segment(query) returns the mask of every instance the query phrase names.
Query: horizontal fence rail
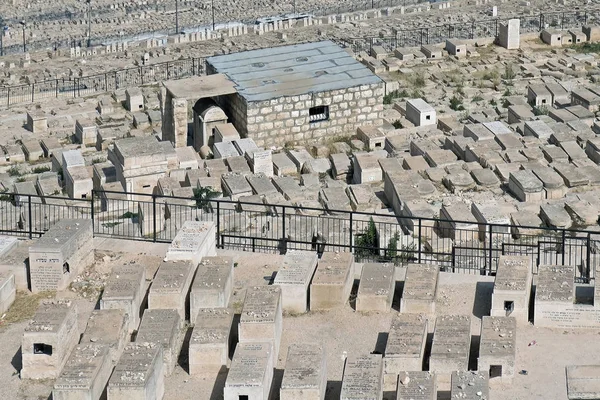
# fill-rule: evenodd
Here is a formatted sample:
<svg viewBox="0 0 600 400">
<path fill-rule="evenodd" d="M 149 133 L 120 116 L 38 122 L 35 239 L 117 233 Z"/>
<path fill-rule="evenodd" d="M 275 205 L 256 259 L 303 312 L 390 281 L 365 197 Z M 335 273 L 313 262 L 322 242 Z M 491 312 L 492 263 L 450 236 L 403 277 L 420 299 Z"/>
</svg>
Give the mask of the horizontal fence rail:
<svg viewBox="0 0 600 400">
<path fill-rule="evenodd" d="M 53 224 L 63 218 L 93 219 L 94 236 L 158 242 L 171 242 L 185 221 L 212 221 L 216 224 L 217 247 L 258 252 L 284 253 L 288 250 L 300 250 L 352 252 L 359 262 L 425 263 L 439 265 L 442 270 L 474 274 L 495 275 L 498 258 L 502 255 L 523 255 L 531 258 L 535 273 L 539 264 L 576 265 L 576 280 L 585 284 L 594 278 L 600 252 L 600 232 L 581 230 L 482 223 L 475 221 L 454 221 L 342 210 L 332 210 L 277 204 L 254 203 L 221 199 L 186 198 L 116 192 L 93 191 L 91 199 L 72 200 L 59 197 L 46 197 L 5 193 L 0 196 L 0 233 L 32 238 L 41 236 Z"/>
</svg>

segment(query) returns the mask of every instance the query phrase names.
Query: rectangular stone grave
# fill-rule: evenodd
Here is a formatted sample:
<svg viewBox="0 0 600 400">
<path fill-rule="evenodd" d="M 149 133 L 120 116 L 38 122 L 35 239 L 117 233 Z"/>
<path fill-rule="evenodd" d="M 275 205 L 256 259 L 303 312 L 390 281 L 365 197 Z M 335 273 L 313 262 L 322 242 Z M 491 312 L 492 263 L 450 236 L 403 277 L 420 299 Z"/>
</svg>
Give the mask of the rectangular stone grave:
<svg viewBox="0 0 600 400">
<path fill-rule="evenodd" d="M 510 383 L 515 374 L 516 344 L 516 337 L 517 322 L 515 317 L 499 317 L 483 316 L 482 319 L 478 365 L 478 371 L 488 372 L 490 380 L 497 380 L 503 383 Z"/>
<path fill-rule="evenodd" d="M 421 371 L 423 368 L 423 361 L 427 336 L 427 329 L 428 321 L 425 316 L 417 314 L 397 314 L 392 321 L 385 350 L 384 360 L 384 391 L 395 391 L 399 375 L 404 371 Z"/>
<path fill-rule="evenodd" d="M 108 346 L 101 344 L 82 344 L 75 347 L 63 369 L 54 384 L 52 395 L 53 400 L 67 400 L 82 399 L 91 400 L 100 399 L 103 393 L 111 374 L 113 365 L 110 358 Z"/>
<path fill-rule="evenodd" d="M 453 371 L 451 378 L 451 388 L 450 395 L 452 399 L 478 400 L 485 399 L 489 399 L 489 377 L 487 371 Z"/>
<path fill-rule="evenodd" d="M 234 313 L 231 309 L 223 308 L 204 308 L 199 310 L 197 321 L 193 329 L 189 344 L 189 375 L 196 375 L 206 373 L 217 373 L 224 367 L 228 367 L 229 353 L 230 333 L 233 321 Z"/>
<path fill-rule="evenodd" d="M 0 258 L 4 257 L 6 255 L 13 249 L 17 247 L 18 243 L 18 238 L 9 236 L 0 236 Z"/>
<path fill-rule="evenodd" d="M 354 254 L 347 252 L 324 252 L 318 263 L 310 288 L 310 310 L 325 310 L 344 306 L 348 300 L 354 281 Z"/>
<path fill-rule="evenodd" d="M 198 266 L 195 278 L 191 287 L 190 302 L 190 323 L 195 323 L 197 316 L 199 310 L 205 308 L 227 308 L 233 290 L 234 274 L 234 263 L 232 257 L 205 257 Z"/>
<path fill-rule="evenodd" d="M 179 336 L 179 332 L 181 324 L 179 314 L 175 309 L 147 309 L 144 313 L 136 338 L 136 343 L 155 343 L 161 345 L 163 350 L 164 372 L 165 376 L 170 376 L 175 368 L 179 354 L 180 345 Z"/>
<path fill-rule="evenodd" d="M 113 365 L 116 365 L 122 353 L 125 346 L 129 340 L 129 335 L 128 330 L 130 317 L 123 309 L 109 309 L 105 310 L 93 310 L 91 315 L 88 320 L 86 328 L 80 341 L 80 344 L 102 344 L 107 346 L 109 351 L 109 357 Z"/>
<path fill-rule="evenodd" d="M 29 256 L 31 287 L 33 293 L 48 290 L 64 290 L 72 280 L 76 276 L 94 261 L 92 224 L 92 220 L 64 219 L 54 224 L 42 237 L 31 245 L 29 251 Z"/>
<path fill-rule="evenodd" d="M 386 312 L 391 309 L 395 286 L 394 272 L 396 267 L 391 263 L 365 263 L 362 269 L 356 302 L 356 311 L 364 311 L 362 312 L 375 311 Z"/>
<path fill-rule="evenodd" d="M 435 374 L 431 372 L 409 371 L 400 372 L 396 400 L 437 400 L 437 383 Z"/>
<path fill-rule="evenodd" d="M 308 291 L 311 280 L 317 266 L 318 256 L 316 252 L 296 250 L 289 250 L 284 257 L 283 263 L 276 275 L 274 283 L 281 288 L 282 298 L 282 309 L 287 312 L 294 313 L 305 313 L 308 308 Z"/>
<path fill-rule="evenodd" d="M 239 342 L 270 342 L 273 344 L 271 352 L 275 362 L 277 360 L 282 332 L 282 326 L 283 322 L 281 298 L 281 288 L 277 286 L 256 286 L 247 288 L 238 329 Z"/>
<path fill-rule="evenodd" d="M 442 390 L 447 387 L 450 382 L 450 374 L 455 371 L 467 371 L 471 341 L 470 326 L 470 317 L 462 315 L 437 316 L 432 345 L 429 366 L 429 370 L 436 373 L 436 376 Z"/>
<path fill-rule="evenodd" d="M 490 312 L 490 316 L 514 316 L 519 323 L 528 323 L 529 304 L 532 287 L 532 262 L 530 256 L 501 256 L 499 259 L 492 296 L 492 306 Z"/>
<path fill-rule="evenodd" d="M 232 200 L 238 200 L 242 196 L 249 196 L 253 194 L 252 188 L 245 178 L 244 174 L 234 173 L 227 173 L 222 176 L 222 182 L 223 194 L 226 196 L 231 196 Z"/>
<path fill-rule="evenodd" d="M 108 387 L 107 392 L 109 400 L 149 400 L 153 399 L 160 400 L 164 397 L 164 367 L 162 349 L 160 345 L 153 343 L 129 343 L 124 349 L 123 354 L 115 368 L 113 373 L 108 383 Z"/>
<path fill-rule="evenodd" d="M 21 349 L 22 357 L 22 368 L 20 374 L 21 379 L 53 379 L 57 378 L 72 350 L 78 342 L 79 336 L 77 325 L 77 307 L 69 301 L 43 301 L 39 306 L 34 316 L 24 330 Z"/>
<path fill-rule="evenodd" d="M 274 358 L 272 354 L 272 342 L 251 342 L 247 343 L 239 343 L 236 347 L 235 351 L 227 377 L 224 389 L 224 400 L 239 400 L 243 399 L 252 400 L 268 400 L 271 386 L 273 378 Z"/>
<path fill-rule="evenodd" d="M 188 260 L 196 266 L 204 256 L 216 256 L 216 228 L 214 222 L 192 221 L 185 221 L 170 245 L 169 246 L 165 259 L 169 261 L 184 260 Z"/>
<path fill-rule="evenodd" d="M 253 175 L 248 175 L 246 178 L 253 190 L 253 193 L 259 195 L 269 195 L 277 193 L 277 189 L 276 188 L 268 177 L 263 174 L 257 174 Z"/>
<path fill-rule="evenodd" d="M 400 312 L 405 313 L 416 313 L 435 314 L 435 303 L 437 295 L 437 288 L 439 272 L 439 267 L 434 265 L 420 264 L 409 264 L 407 267 L 400 307 Z"/>
<path fill-rule="evenodd" d="M 313 343 L 311 344 L 294 344 L 289 347 L 280 392 L 280 400 L 324 400 L 327 384 L 327 372 L 325 352 L 323 346 Z"/>
<path fill-rule="evenodd" d="M 535 202 L 543 200 L 545 196 L 543 189 L 543 183 L 529 170 L 520 170 L 515 172 L 510 172 L 509 183 L 509 189 L 517 198 L 519 200 L 523 202 Z"/>
<path fill-rule="evenodd" d="M 123 309 L 129 316 L 128 332 L 131 333 L 138 328 L 140 321 L 140 310 L 145 297 L 146 289 L 146 282 L 145 267 L 134 264 L 114 266 L 106 284 L 100 302 L 100 310 L 113 309 Z"/>
<path fill-rule="evenodd" d="M 274 174 L 274 168 L 273 163 L 272 154 L 271 150 L 256 150 L 248 154 L 247 158 L 250 163 L 252 170 L 255 174 L 261 173 L 268 177 L 272 177 Z"/>
<path fill-rule="evenodd" d="M 340 399 L 341 400 L 381 400 L 383 393 L 383 361 L 382 356 L 378 354 L 358 355 L 350 354 L 345 362 Z"/>
<path fill-rule="evenodd" d="M 567 395 L 569 400 L 573 400 L 596 399 L 600 398 L 600 365 L 570 365 L 566 367 L 566 375 Z"/>
<path fill-rule="evenodd" d="M 173 309 L 177 311 L 180 317 L 181 324 L 186 318 L 186 299 L 189 293 L 191 284 L 196 270 L 196 265 L 189 261 L 163 261 L 159 267 L 149 291 L 148 300 L 148 309 Z"/>
</svg>

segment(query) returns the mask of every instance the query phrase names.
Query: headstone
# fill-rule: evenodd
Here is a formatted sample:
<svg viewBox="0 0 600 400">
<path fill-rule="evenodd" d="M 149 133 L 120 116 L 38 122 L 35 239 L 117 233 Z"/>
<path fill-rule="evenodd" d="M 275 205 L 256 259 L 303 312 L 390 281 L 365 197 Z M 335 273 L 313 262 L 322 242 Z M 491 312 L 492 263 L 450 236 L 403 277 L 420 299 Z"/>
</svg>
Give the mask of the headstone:
<svg viewBox="0 0 600 400">
<path fill-rule="evenodd" d="M 532 259 L 528 256 L 501 256 L 498 261 L 498 264 L 492 296 L 492 306 L 490 312 L 491 317 L 510 316 L 515 317 L 518 322 L 524 323 L 528 323 L 529 306 L 532 283 Z"/>
<path fill-rule="evenodd" d="M 439 267 L 434 265 L 418 264 L 408 264 L 407 269 L 400 306 L 400 312 L 405 313 L 416 313 L 435 314 L 435 303 L 437 295 L 437 290 L 439 271 Z"/>
<path fill-rule="evenodd" d="M 316 252 L 292 250 L 287 252 L 284 258 L 283 263 L 275 278 L 274 283 L 281 288 L 282 298 L 282 307 L 284 311 L 291 313 L 305 313 L 308 308 L 308 292 L 309 286 L 318 262 L 318 256 Z"/>
<path fill-rule="evenodd" d="M 179 314 L 175 309 L 147 309 L 144 313 L 136 338 L 136 343 L 154 343 L 162 346 L 162 350 L 164 365 L 164 372 L 165 376 L 170 376 L 174 369 L 178 358 L 180 345 L 179 340 L 179 332 L 181 324 Z"/>
<path fill-rule="evenodd" d="M 192 221 L 185 221 L 170 245 L 169 246 L 165 259 L 169 261 L 187 260 L 196 265 L 206 256 L 216 256 L 216 230 L 214 222 Z"/>
<path fill-rule="evenodd" d="M 324 400 L 327 384 L 327 372 L 325 351 L 322 345 L 314 344 L 293 344 L 289 347 L 280 392 L 280 400 Z"/>
<path fill-rule="evenodd" d="M 223 308 L 204 308 L 199 310 L 197 321 L 193 329 L 189 344 L 189 372 L 191 376 L 206 373 L 218 373 L 223 367 L 227 367 L 229 359 L 229 349 L 230 335 L 234 314 L 231 309 Z"/>
<path fill-rule="evenodd" d="M 125 348 L 121 357 L 115 368 L 113 373 L 108 383 L 107 395 L 109 400 L 146 400 L 151 399 L 162 400 L 164 395 L 164 368 L 162 348 L 159 344 L 153 343 L 129 343 Z"/>
<path fill-rule="evenodd" d="M 369 354 L 360 356 L 350 355 L 345 361 L 340 400 L 351 400 L 374 399 L 381 400 L 383 393 L 383 363 L 382 356 L 378 354 Z"/>
<path fill-rule="evenodd" d="M 273 171 L 274 171 L 273 165 L 272 154 L 271 150 L 257 150 L 249 153 L 248 158 L 254 174 L 261 173 L 268 177 L 272 177 L 274 175 Z"/>
<path fill-rule="evenodd" d="M 365 263 L 363 266 L 356 301 L 356 311 L 375 311 L 386 312 L 390 310 L 394 293 L 395 285 L 394 273 L 395 269 L 394 264 L 388 263 Z"/>
<path fill-rule="evenodd" d="M 232 257 L 204 257 L 198 266 L 195 278 L 191 287 L 190 300 L 190 323 L 195 323 L 197 316 L 199 310 L 205 308 L 227 308 L 233 290 L 234 274 L 234 263 Z"/>
<path fill-rule="evenodd" d="M 247 289 L 238 329 L 239 343 L 250 342 L 268 342 L 272 343 L 272 347 L 269 351 L 274 360 L 277 360 L 281 338 L 283 320 L 281 298 L 281 289 L 277 286 L 254 286 Z"/>
<path fill-rule="evenodd" d="M 437 386 L 435 373 L 430 372 L 406 371 L 401 373 L 400 372 L 396 400 L 437 400 Z"/>
<path fill-rule="evenodd" d="M 428 322 L 425 316 L 417 314 L 397 314 L 392 321 L 390 328 L 384 356 L 384 391 L 395 391 L 399 375 L 404 371 L 422 371 L 423 365 L 427 335 L 427 326 Z"/>
<path fill-rule="evenodd" d="M 488 372 L 490 380 L 498 380 L 503 383 L 510 383 L 515 374 L 516 344 L 516 337 L 517 322 L 514 317 L 499 317 L 483 316 L 481 328 L 479 357 L 478 360 L 478 370 Z"/>
<path fill-rule="evenodd" d="M 448 387 L 450 380 L 450 374 L 455 371 L 467 371 L 471 341 L 470 328 L 471 321 L 469 316 L 456 315 L 437 316 L 432 344 L 429 366 L 429 370 L 435 372 L 441 391 Z"/>
<path fill-rule="evenodd" d="M 169 309 L 176 310 L 179 315 L 181 323 L 186 320 L 186 301 L 196 269 L 196 264 L 189 261 L 163 261 L 159 267 L 149 291 L 148 300 L 148 309 Z"/>
<path fill-rule="evenodd" d="M 114 267 L 106 283 L 100 302 L 100 310 L 117 309 L 123 309 L 129 316 L 128 332 L 131 333 L 138 328 L 140 321 L 140 311 L 146 292 L 145 287 L 146 283 L 145 272 L 145 267 L 133 264 L 134 265 L 122 265 Z"/>
<path fill-rule="evenodd" d="M 566 367 L 566 375 L 567 395 L 569 400 L 574 400 L 593 399 L 600 398 L 600 365 L 570 365 Z"/>
<path fill-rule="evenodd" d="M 52 398 L 56 400 L 69 400 L 78 398 L 83 399 L 97 399 L 101 398 L 112 371 L 112 363 L 109 354 L 109 350 L 108 346 L 101 344 L 82 344 L 75 347 L 63 369 L 55 382 L 52 394 Z"/>
<path fill-rule="evenodd" d="M 0 272 L 0 315 L 4 315 L 5 312 L 9 310 L 10 307 L 13 303 L 16 297 L 16 290 L 15 275 L 11 272 Z"/>
<path fill-rule="evenodd" d="M 354 255 L 349 252 L 324 252 L 318 263 L 310 288 L 310 309 L 314 311 L 317 310 L 325 310 L 344 306 L 347 303 L 354 280 Z"/>
<path fill-rule="evenodd" d="M 122 353 L 125 346 L 129 340 L 128 330 L 130 317 L 123 309 L 109 309 L 105 310 L 94 310 L 88 320 L 86 327 L 79 344 L 87 344 L 89 343 L 107 345 L 109 352 L 109 357 L 112 364 L 116 365 Z"/>
<path fill-rule="evenodd" d="M 256 342 L 242 343 L 240 342 L 236 347 L 235 351 L 227 377 L 224 389 L 224 400 L 238 400 L 243 399 L 264 400 L 268 400 L 273 377 L 274 359 L 272 352 L 272 342 Z"/>
<path fill-rule="evenodd" d="M 489 376 L 487 371 L 453 371 L 451 379 L 451 388 L 450 395 L 452 399 L 457 398 L 469 400 L 489 399 Z"/>
<path fill-rule="evenodd" d="M 21 349 L 22 359 L 22 368 L 20 374 L 21 379 L 53 379 L 57 378 L 72 350 L 78 342 L 79 338 L 77 323 L 77 307 L 69 301 L 43 301 L 39 306 L 34 316 L 24 330 Z"/>
</svg>

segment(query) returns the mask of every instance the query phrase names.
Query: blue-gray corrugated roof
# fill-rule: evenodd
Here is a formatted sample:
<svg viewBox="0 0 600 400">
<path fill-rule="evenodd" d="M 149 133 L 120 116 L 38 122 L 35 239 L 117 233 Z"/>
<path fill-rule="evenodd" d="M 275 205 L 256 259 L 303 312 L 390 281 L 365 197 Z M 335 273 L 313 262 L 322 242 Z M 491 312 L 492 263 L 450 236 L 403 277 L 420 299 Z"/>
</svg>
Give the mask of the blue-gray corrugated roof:
<svg viewBox="0 0 600 400">
<path fill-rule="evenodd" d="M 261 101 L 286 96 L 290 96 L 341 89 L 362 85 L 380 83 L 381 79 L 357 61 L 341 48 L 331 41 L 319 42 L 285 46 L 242 52 L 208 58 L 207 62 L 215 68 L 216 72 L 225 74 L 235 83 L 238 93 L 248 101 Z"/>
</svg>

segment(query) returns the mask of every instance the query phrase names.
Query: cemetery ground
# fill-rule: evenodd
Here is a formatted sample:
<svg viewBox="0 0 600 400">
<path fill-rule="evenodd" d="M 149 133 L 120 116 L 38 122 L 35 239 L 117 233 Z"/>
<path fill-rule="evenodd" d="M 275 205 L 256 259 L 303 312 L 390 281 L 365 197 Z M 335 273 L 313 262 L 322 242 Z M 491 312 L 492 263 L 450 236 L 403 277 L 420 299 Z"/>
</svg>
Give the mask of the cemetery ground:
<svg viewBox="0 0 600 400">
<path fill-rule="evenodd" d="M 90 314 L 97 304 L 104 283 L 114 266 L 136 262 L 146 266 L 147 287 L 156 272 L 168 245 L 95 238 L 95 265 L 77 278 L 68 290 L 57 292 L 43 292 L 36 295 L 20 292 L 13 306 L 0 320 L 0 399 L 48 399 L 53 386 L 53 380 L 36 381 L 19 379 L 21 359 L 20 349 L 24 327 L 32 316 L 40 300 L 46 298 L 66 298 L 75 301 L 79 310 L 78 320 L 80 333 L 84 330 Z M 311 312 L 300 315 L 284 314 L 282 339 L 271 392 L 271 399 L 277 400 L 289 344 L 297 343 L 323 343 L 326 352 L 328 381 L 326 399 L 339 398 L 345 356 L 353 354 L 383 353 L 392 317 L 398 313 L 405 268 L 400 266 L 396 268 L 396 286 L 392 309 L 388 312 L 375 312 L 363 313 L 354 311 L 352 299 L 342 310 Z M 517 345 L 516 374 L 511 385 L 497 383 L 490 388 L 490 400 L 510 399 L 566 399 L 565 366 L 593 364 L 600 349 L 597 330 L 572 330 L 539 328 L 528 323 L 517 326 Z M 481 317 L 489 314 L 494 278 L 467 274 L 442 273 L 439 278 L 438 294 L 435 308 L 437 316 L 454 314 L 471 316 L 471 350 L 469 365 L 471 370 L 476 369 Z M 239 315 L 246 287 L 269 284 L 283 259 L 281 255 L 219 250 L 217 254 L 233 257 L 235 264 L 235 284 L 230 305 Z M 192 400 L 222 400 L 226 374 L 192 376 L 188 375 L 187 346 L 183 346 L 175 372 L 165 380 L 165 399 Z M 426 353 L 430 352 L 433 324 L 430 322 Z M 362 264 L 356 264 L 354 295 Z M 396 399 L 392 392 L 385 392 L 384 399 Z M 182 340 L 189 340 L 191 332 L 190 326 Z M 27 246 L 29 241 L 21 241 L 20 246 Z M 234 326 L 240 318 L 236 315 Z"/>
</svg>

